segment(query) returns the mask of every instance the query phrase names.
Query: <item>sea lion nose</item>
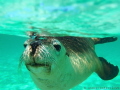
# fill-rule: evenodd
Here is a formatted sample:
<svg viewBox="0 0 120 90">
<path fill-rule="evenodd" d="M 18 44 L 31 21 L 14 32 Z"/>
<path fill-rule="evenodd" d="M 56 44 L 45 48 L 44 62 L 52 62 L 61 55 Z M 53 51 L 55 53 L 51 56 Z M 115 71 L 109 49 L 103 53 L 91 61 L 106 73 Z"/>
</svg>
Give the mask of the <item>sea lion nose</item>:
<svg viewBox="0 0 120 90">
<path fill-rule="evenodd" d="M 34 55 L 37 47 L 42 44 L 39 42 L 41 41 L 34 41 L 30 43 L 30 45 L 32 49 L 32 50 L 31 54 Z"/>
</svg>

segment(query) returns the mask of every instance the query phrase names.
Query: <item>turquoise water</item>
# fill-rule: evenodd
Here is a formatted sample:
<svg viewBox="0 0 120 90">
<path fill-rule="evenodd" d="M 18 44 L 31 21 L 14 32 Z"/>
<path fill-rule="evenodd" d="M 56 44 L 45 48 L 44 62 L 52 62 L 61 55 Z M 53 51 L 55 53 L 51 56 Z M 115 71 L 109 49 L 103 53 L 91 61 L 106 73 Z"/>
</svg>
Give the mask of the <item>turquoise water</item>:
<svg viewBox="0 0 120 90">
<path fill-rule="evenodd" d="M 38 90 L 31 79 L 27 70 L 24 66 L 23 64 L 22 68 L 22 72 L 19 72 L 18 67 L 19 60 L 20 56 L 22 53 L 24 49 L 23 47 L 23 43 L 26 39 L 26 38 L 15 36 L 8 35 L 4 35 L 0 34 L 0 68 L 0 90 Z M 109 81 L 105 81 L 100 79 L 94 72 L 88 79 L 79 85 L 75 87 L 72 89 L 70 90 L 105 90 L 103 89 L 89 89 L 92 88 L 105 88 L 103 87 L 110 88 L 116 88 L 118 89 L 104 89 L 107 90 L 118 90 L 120 89 L 120 72 L 117 77 Z M 115 65 L 118 65 L 120 68 L 120 57 L 119 53 L 120 49 L 120 38 L 118 41 L 104 44 L 100 45 L 96 45 L 96 52 L 98 56 L 101 56 L 105 58 L 110 62 Z M 117 88 L 119 87 L 119 89 Z"/>
<path fill-rule="evenodd" d="M 23 42 L 28 38 L 25 37 L 27 37 L 25 33 L 27 31 L 37 31 L 41 33 L 42 35 L 45 34 L 49 35 L 66 36 L 64 35 L 71 36 L 94 37 L 98 37 L 117 36 L 118 40 L 115 42 L 108 43 L 100 45 L 96 45 L 96 51 L 97 55 L 105 58 L 111 63 L 120 67 L 120 57 L 119 53 L 120 49 L 120 0 L 65 0 L 63 3 L 63 0 L 9 0 L 0 0 L 0 90 L 38 90 L 31 79 L 27 70 L 23 64 L 22 68 L 22 72 L 19 72 L 18 67 L 19 60 L 20 56 L 24 50 L 23 46 Z M 119 90 L 120 88 L 120 72 L 117 77 L 109 81 L 104 81 L 99 78 L 94 72 L 87 80 L 70 90 Z M 107 89 L 102 89 L 105 87 Z"/>
</svg>

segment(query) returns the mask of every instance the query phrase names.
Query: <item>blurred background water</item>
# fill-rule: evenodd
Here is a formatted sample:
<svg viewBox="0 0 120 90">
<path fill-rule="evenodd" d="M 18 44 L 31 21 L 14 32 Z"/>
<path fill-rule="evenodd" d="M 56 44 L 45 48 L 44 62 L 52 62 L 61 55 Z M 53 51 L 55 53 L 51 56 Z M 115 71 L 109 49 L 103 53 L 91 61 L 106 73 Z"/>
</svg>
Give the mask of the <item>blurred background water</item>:
<svg viewBox="0 0 120 90">
<path fill-rule="evenodd" d="M 30 77 L 29 74 L 24 65 L 23 64 L 22 71 L 23 72 L 18 72 L 18 65 L 20 56 L 24 50 L 23 46 L 23 42 L 25 41 L 27 36 L 26 36 L 25 32 L 28 31 L 36 31 L 42 34 L 54 35 L 61 36 L 66 36 L 93 37 L 101 37 L 116 36 L 120 38 L 120 5 L 120 0 L 63 0 L 10 0 L 0 0 L 0 90 L 37 90 L 36 86 L 35 86 Z M 104 81 L 99 78 L 94 72 L 88 79 L 81 84 L 73 88 L 72 90 L 102 90 L 100 88 L 96 89 L 96 87 L 111 87 L 106 89 L 108 90 L 116 90 L 120 89 L 120 72 L 117 77 L 112 80 L 108 81 Z M 120 67 L 120 61 L 119 63 L 120 57 L 119 53 L 120 49 L 120 39 L 115 42 L 109 43 L 108 43 L 101 45 L 96 45 L 96 51 L 99 57 L 100 56 L 105 57 L 108 61 Z M 93 87 L 93 89 L 92 89 L 88 87 Z"/>
</svg>

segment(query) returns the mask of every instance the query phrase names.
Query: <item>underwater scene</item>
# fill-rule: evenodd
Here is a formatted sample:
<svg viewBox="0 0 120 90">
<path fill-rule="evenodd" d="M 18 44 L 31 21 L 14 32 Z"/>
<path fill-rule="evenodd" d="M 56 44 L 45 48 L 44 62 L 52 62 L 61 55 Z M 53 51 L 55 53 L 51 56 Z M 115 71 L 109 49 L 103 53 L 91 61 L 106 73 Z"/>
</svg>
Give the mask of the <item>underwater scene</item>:
<svg viewBox="0 0 120 90">
<path fill-rule="evenodd" d="M 40 36 L 55 37 L 64 37 L 68 36 L 73 37 L 96 38 L 118 37 L 117 41 L 107 43 L 99 44 L 95 45 L 95 51 L 98 57 L 103 57 L 109 62 L 120 69 L 120 52 L 119 54 L 120 48 L 120 0 L 63 0 L 9 0 L 0 0 L 0 90 L 40 90 L 34 83 L 30 75 L 29 71 L 24 64 L 22 62 L 21 67 L 19 67 L 20 60 L 23 53 L 25 49 L 24 47 L 24 43 L 29 37 L 27 34 L 28 31 L 39 32 Z M 70 90 L 120 90 L 120 73 L 118 72 L 117 76 L 114 78 L 110 80 L 104 80 L 99 77 L 94 71 L 88 78 L 81 83 L 71 88 Z M 34 38 L 35 38 L 33 34 L 32 40 Z"/>
</svg>

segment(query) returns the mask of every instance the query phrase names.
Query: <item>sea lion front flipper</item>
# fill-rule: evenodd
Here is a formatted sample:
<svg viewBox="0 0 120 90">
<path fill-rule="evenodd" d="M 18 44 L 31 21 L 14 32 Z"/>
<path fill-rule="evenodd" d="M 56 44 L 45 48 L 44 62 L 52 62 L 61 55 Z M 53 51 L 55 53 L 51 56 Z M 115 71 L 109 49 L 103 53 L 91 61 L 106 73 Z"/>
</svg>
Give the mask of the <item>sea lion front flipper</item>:
<svg viewBox="0 0 120 90">
<path fill-rule="evenodd" d="M 92 39 L 94 42 L 94 44 L 100 44 L 110 42 L 116 41 L 117 39 L 117 37 L 108 37 L 104 38 L 92 38 Z"/>
<path fill-rule="evenodd" d="M 111 64 L 104 59 L 103 57 L 99 57 L 100 60 L 102 64 L 102 69 L 100 71 L 99 69 L 96 71 L 98 75 L 99 75 L 101 79 L 105 80 L 109 80 L 112 79 L 117 76 L 117 75 L 119 71 L 119 70 L 118 66 L 113 66 L 115 65 Z"/>
</svg>

